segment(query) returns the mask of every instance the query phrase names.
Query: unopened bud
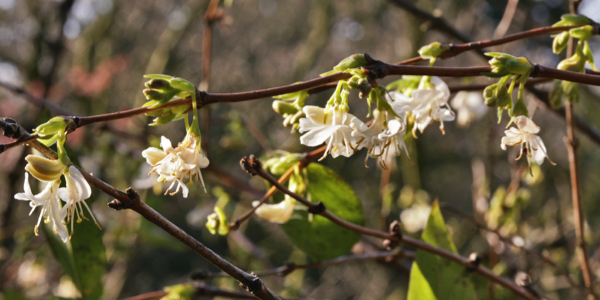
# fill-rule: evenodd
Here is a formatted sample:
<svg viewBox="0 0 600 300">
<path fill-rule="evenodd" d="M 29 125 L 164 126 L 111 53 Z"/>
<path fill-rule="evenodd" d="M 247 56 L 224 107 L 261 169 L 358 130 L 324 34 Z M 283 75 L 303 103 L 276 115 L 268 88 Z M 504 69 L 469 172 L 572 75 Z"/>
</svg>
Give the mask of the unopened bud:
<svg viewBox="0 0 600 300">
<path fill-rule="evenodd" d="M 29 155 L 25 158 L 28 163 L 25 168 L 26 172 L 27 171 L 37 179 L 43 181 L 53 181 L 59 179 L 63 173 L 66 167 L 60 160 L 51 160 L 40 156 L 34 155 Z"/>
<path fill-rule="evenodd" d="M 566 26 L 581 25 L 579 26 L 587 25 L 591 23 L 591 20 L 585 16 L 581 15 L 571 14 L 566 14 L 561 16 L 561 21 L 558 22 L 552 25 L 552 27 L 562 26 Z"/>
<path fill-rule="evenodd" d="M 168 81 L 163 79 L 151 79 L 145 83 L 146 88 L 164 89 L 170 87 L 170 85 Z"/>
<path fill-rule="evenodd" d="M 418 50 L 419 55 L 423 58 L 426 59 L 433 59 L 438 57 L 444 52 L 451 48 L 449 48 L 449 46 L 441 44 L 440 42 L 434 42 L 430 44 L 422 47 Z"/>
<path fill-rule="evenodd" d="M 485 88 L 483 92 L 483 96 L 485 100 L 485 104 L 490 107 L 494 107 L 497 106 L 497 98 L 495 94 L 498 84 L 491 84 Z"/>
<path fill-rule="evenodd" d="M 207 221 L 206 226 L 210 233 L 214 235 L 215 234 L 223 235 L 223 236 L 228 234 L 230 229 L 226 216 L 223 211 L 219 207 L 215 206 L 214 209 L 215 212 L 207 217 Z"/>
<path fill-rule="evenodd" d="M 512 95 L 508 92 L 508 88 L 504 85 L 499 85 L 497 89 L 496 88 L 496 93 L 495 95 L 497 98 L 496 102 L 497 106 L 502 107 L 506 107 L 512 100 Z"/>
<path fill-rule="evenodd" d="M 584 26 L 572 29 L 569 32 L 572 37 L 575 38 L 583 40 L 587 40 L 593 36 L 594 34 L 594 29 L 591 25 L 588 25 Z"/>
<path fill-rule="evenodd" d="M 54 117 L 47 122 L 38 126 L 35 130 L 35 131 L 38 135 L 42 137 L 55 134 L 60 132 L 64 132 L 67 126 L 67 121 L 62 117 Z"/>
<path fill-rule="evenodd" d="M 365 54 L 354 54 L 344 59 L 332 69 L 336 70 L 334 71 L 340 72 L 353 68 L 358 68 L 366 65 L 367 63 L 366 59 L 364 55 Z"/>
<path fill-rule="evenodd" d="M 274 111 L 280 114 L 285 116 L 294 114 L 298 112 L 298 108 L 292 103 L 287 102 L 278 100 L 274 100 L 272 106 Z"/>
<path fill-rule="evenodd" d="M 566 47 L 567 47 L 570 36 L 569 32 L 563 32 L 553 37 L 554 38 L 552 48 L 554 53 L 557 54 L 561 53 Z"/>
<path fill-rule="evenodd" d="M 516 102 L 514 107 L 513 108 L 512 115 L 515 116 L 522 115 L 524 116 L 528 116 L 528 110 L 523 100 L 524 99 L 518 99 Z"/>
</svg>

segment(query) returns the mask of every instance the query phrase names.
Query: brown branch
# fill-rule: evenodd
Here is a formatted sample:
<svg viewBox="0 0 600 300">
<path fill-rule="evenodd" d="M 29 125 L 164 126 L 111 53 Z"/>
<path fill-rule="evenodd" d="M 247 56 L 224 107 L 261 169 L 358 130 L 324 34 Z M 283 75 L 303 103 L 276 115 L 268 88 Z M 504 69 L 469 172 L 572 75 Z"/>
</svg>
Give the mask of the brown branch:
<svg viewBox="0 0 600 300">
<path fill-rule="evenodd" d="M 264 284 L 261 279 L 257 277 L 245 272 L 224 259 L 200 242 L 181 229 L 143 202 L 136 191 L 130 188 L 123 192 L 88 173 L 78 167 L 81 173 L 89 184 L 115 199 L 107 205 L 115 210 L 130 209 L 137 212 L 149 221 L 155 224 L 199 254 L 211 263 L 239 281 L 244 288 L 256 296 L 262 299 L 280 299 L 276 295 L 271 292 Z M 17 139 L 27 138 L 30 134 L 15 122 L 9 119 L 4 118 L 0 120 L 0 126 L 4 131 L 5 136 Z M 57 159 L 57 153 L 36 140 L 32 140 L 30 144 L 44 155 L 52 159 Z"/>
<path fill-rule="evenodd" d="M 543 262 L 551 266 L 562 275 L 566 278 L 570 285 L 574 288 L 582 288 L 578 284 L 574 282 L 565 269 L 561 267 L 553 261 L 545 256 L 534 251 L 524 246 L 519 246 L 514 243 L 511 238 L 504 237 L 499 231 L 492 229 L 488 227 L 483 223 L 479 221 L 465 213 L 445 203 L 440 202 L 440 208 L 444 209 L 444 210 L 456 215 L 473 224 L 479 228 L 485 231 L 491 232 L 497 235 L 500 240 L 514 247 L 518 248 L 522 250 L 528 254 L 534 256 Z"/>
<path fill-rule="evenodd" d="M 262 277 L 275 275 L 284 277 L 297 270 L 304 269 L 311 269 L 322 268 L 356 261 L 373 260 L 380 260 L 388 262 L 395 261 L 404 258 L 414 260 L 415 256 L 414 252 L 395 250 L 389 251 L 379 251 L 367 253 L 347 255 L 333 259 L 309 264 L 298 265 L 292 262 L 287 263 L 282 266 L 268 270 L 252 272 L 255 274 Z M 221 273 L 197 273 L 192 278 L 196 280 L 204 280 L 212 278 L 227 277 L 227 274 Z"/>
<path fill-rule="evenodd" d="M 531 294 L 525 289 L 517 285 L 509 279 L 500 276 L 494 273 L 490 270 L 480 265 L 474 266 L 471 260 L 453 253 L 444 249 L 439 248 L 418 240 L 398 234 L 393 234 L 357 225 L 344 220 L 330 213 L 321 202 L 316 204 L 291 191 L 281 184 L 269 174 L 265 172 L 260 162 L 251 155 L 250 158 L 243 157 L 242 162 L 243 168 L 252 175 L 258 175 L 270 182 L 275 187 L 308 207 L 309 212 L 323 216 L 342 227 L 361 234 L 375 237 L 392 241 L 392 242 L 401 243 L 421 250 L 426 251 L 456 262 L 475 271 L 493 281 L 509 289 L 514 293 L 526 299 L 533 300 L 537 298 Z"/>
<path fill-rule="evenodd" d="M 578 142 L 575 133 L 575 126 L 573 110 L 573 103 L 567 100 L 565 104 L 566 130 L 567 132 L 566 143 L 568 154 L 570 176 L 571 194 L 573 206 L 574 223 L 576 235 L 576 246 L 578 254 L 579 263 L 582 271 L 585 285 L 588 289 L 588 300 L 593 300 L 597 299 L 592 275 L 589 264 L 589 259 L 585 237 L 584 225 L 585 219 L 583 215 L 580 193 L 578 171 L 578 159 L 577 154 Z M 576 15 L 580 1 L 579 0 L 570 0 L 570 12 Z M 567 50 L 567 57 L 572 57 L 575 47 L 574 40 L 571 36 Z"/>
</svg>

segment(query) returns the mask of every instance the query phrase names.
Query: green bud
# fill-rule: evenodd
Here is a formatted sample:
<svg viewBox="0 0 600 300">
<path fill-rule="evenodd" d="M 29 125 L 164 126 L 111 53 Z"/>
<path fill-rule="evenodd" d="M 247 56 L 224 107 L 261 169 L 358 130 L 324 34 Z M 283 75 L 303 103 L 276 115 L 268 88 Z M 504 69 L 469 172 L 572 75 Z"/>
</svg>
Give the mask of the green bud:
<svg viewBox="0 0 600 300">
<path fill-rule="evenodd" d="M 153 89 L 144 89 L 143 92 L 145 96 L 148 100 L 155 100 L 160 101 L 165 99 L 163 92 Z"/>
<path fill-rule="evenodd" d="M 359 88 L 359 81 L 364 78 L 355 75 L 349 79 L 348 84 L 349 88 L 353 89 L 354 90 L 358 90 Z"/>
<path fill-rule="evenodd" d="M 561 82 L 561 87 L 568 101 L 573 102 L 575 103 L 579 101 L 579 84 L 574 82 L 564 81 Z"/>
<path fill-rule="evenodd" d="M 214 209 L 215 212 L 207 217 L 207 221 L 206 226 L 210 233 L 214 235 L 218 233 L 220 235 L 226 235 L 229 233 L 230 227 L 228 223 L 227 218 L 221 208 L 215 206 Z"/>
<path fill-rule="evenodd" d="M 153 120 L 153 123 L 149 124 L 149 126 L 153 126 L 164 125 L 168 124 L 176 119 L 177 115 L 177 114 L 172 113 L 170 109 L 163 109 L 165 110 L 161 110 L 159 115 Z"/>
<path fill-rule="evenodd" d="M 554 36 L 554 38 L 552 48 L 554 53 L 557 54 L 561 53 L 566 47 L 567 47 L 570 36 L 569 32 L 563 32 L 559 34 Z"/>
<path fill-rule="evenodd" d="M 263 167 L 269 172 L 275 176 L 280 176 L 282 175 L 295 164 L 302 159 L 302 155 L 297 154 L 293 153 L 288 153 L 283 155 L 279 155 L 268 159 L 263 163 Z"/>
<path fill-rule="evenodd" d="M 513 108 L 512 115 L 515 116 L 521 115 L 528 116 L 528 110 L 523 100 L 524 99 L 518 99 L 516 102 L 514 107 Z"/>
<path fill-rule="evenodd" d="M 503 77 L 510 74 L 516 74 L 523 75 L 527 74 L 531 71 L 533 67 L 529 61 L 524 57 L 519 57 L 519 58 L 503 53 L 496 53 L 492 52 L 485 55 L 492 57 L 492 58 L 489 62 L 492 68 L 491 73 L 496 75 L 492 77 Z"/>
<path fill-rule="evenodd" d="M 585 41 L 583 47 L 583 54 L 586 60 L 591 66 L 593 70 L 597 71 L 596 66 L 595 68 L 593 54 L 589 45 L 588 41 Z"/>
<path fill-rule="evenodd" d="M 148 88 L 163 89 L 169 88 L 170 86 L 169 82 L 167 80 L 161 79 L 151 79 L 145 83 L 145 86 Z"/>
<path fill-rule="evenodd" d="M 340 72 L 353 68 L 358 68 L 366 65 L 367 63 L 366 59 L 364 55 L 365 54 L 354 54 L 344 59 L 332 69 L 336 71 Z"/>
<path fill-rule="evenodd" d="M 179 91 L 178 95 L 179 94 L 181 94 L 181 97 L 185 97 L 193 95 L 196 91 L 196 86 L 194 85 L 190 82 L 182 78 L 177 77 L 173 77 L 169 82 L 170 82 L 171 87 Z"/>
<path fill-rule="evenodd" d="M 40 136 L 43 137 L 56 134 L 57 133 L 64 132 L 66 128 L 68 123 L 67 122 L 63 117 L 54 117 L 47 122 L 38 126 L 34 131 Z"/>
<path fill-rule="evenodd" d="M 483 92 L 483 96 L 485 100 L 485 104 L 490 107 L 493 107 L 497 106 L 497 102 L 496 91 L 498 84 L 491 84 L 485 88 Z"/>
<path fill-rule="evenodd" d="M 48 181 L 46 182 L 54 181 L 60 178 L 64 171 L 66 167 L 60 160 L 51 160 L 40 156 L 34 155 L 29 155 L 25 158 L 28 163 L 24 169 L 37 179 L 41 181 Z"/>
<path fill-rule="evenodd" d="M 418 50 L 419 55 L 424 59 L 434 59 L 438 57 L 444 52 L 450 49 L 450 47 L 446 45 L 444 45 L 439 42 L 434 42 L 430 44 L 422 47 Z"/>
<path fill-rule="evenodd" d="M 190 105 L 180 105 L 182 106 L 178 106 L 170 108 L 170 111 L 175 114 L 183 114 L 191 109 L 193 107 Z"/>
<path fill-rule="evenodd" d="M 552 25 L 552 27 L 563 26 L 568 26 L 579 25 L 581 26 L 591 24 L 591 20 L 585 16 L 581 15 L 570 14 L 566 14 L 561 16 L 561 21 L 558 22 Z"/>
<path fill-rule="evenodd" d="M 565 59 L 558 64 L 557 69 L 564 70 L 566 70 L 576 72 L 580 72 L 580 73 L 584 71 L 585 63 L 586 61 L 584 56 L 576 53 L 572 56 L 568 58 Z"/>
<path fill-rule="evenodd" d="M 505 107 L 509 105 L 512 101 L 512 95 L 508 92 L 508 88 L 504 85 L 499 85 L 497 89 L 496 90 L 495 96 L 497 97 L 496 104 L 500 107 Z"/>
<path fill-rule="evenodd" d="M 285 116 L 294 114 L 298 112 L 298 108 L 292 103 L 284 102 L 286 101 L 274 100 L 272 106 L 273 110 L 279 114 Z"/>
<path fill-rule="evenodd" d="M 591 25 L 587 25 L 577 28 L 571 29 L 569 32 L 572 37 L 575 38 L 582 40 L 587 40 L 593 36 L 594 34 L 594 29 Z"/>
</svg>

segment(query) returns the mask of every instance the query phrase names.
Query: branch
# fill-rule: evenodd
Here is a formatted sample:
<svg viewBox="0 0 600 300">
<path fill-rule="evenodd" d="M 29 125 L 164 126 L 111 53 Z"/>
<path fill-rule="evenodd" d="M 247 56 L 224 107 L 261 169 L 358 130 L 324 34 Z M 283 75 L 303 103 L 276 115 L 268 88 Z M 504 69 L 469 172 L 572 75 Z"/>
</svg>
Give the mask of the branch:
<svg viewBox="0 0 600 300">
<path fill-rule="evenodd" d="M 371 260 L 383 260 L 388 262 L 395 261 L 402 258 L 406 258 L 411 260 L 415 260 L 415 254 L 407 251 L 394 250 L 392 251 L 381 251 L 359 254 L 355 254 L 343 256 L 331 260 L 327 260 L 315 263 L 298 265 L 293 262 L 289 262 L 282 266 L 268 270 L 252 272 L 258 276 L 269 276 L 276 275 L 285 277 L 296 270 L 322 268 L 356 261 Z M 210 273 L 198 272 L 192 275 L 192 279 L 197 280 L 204 280 L 212 278 L 227 277 L 227 275 L 223 273 Z"/>
<path fill-rule="evenodd" d="M 566 142 L 568 153 L 570 177 L 571 193 L 573 208 L 573 216 L 576 235 L 576 246 L 578 254 L 579 263 L 582 270 L 585 285 L 588 289 L 588 300 L 592 300 L 597 299 L 594 282 L 590 268 L 589 261 L 585 239 L 584 222 L 585 217 L 583 216 L 579 186 L 578 167 L 578 159 L 577 154 L 578 142 L 575 135 L 575 126 L 573 110 L 573 103 L 567 100 L 565 104 L 566 129 L 567 133 Z M 571 36 L 567 50 L 567 57 L 572 57 L 575 47 L 574 40 Z M 576 14 L 580 1 L 578 0 L 570 0 L 570 9 L 572 14 Z"/>
<path fill-rule="evenodd" d="M 473 265 L 473 262 L 467 258 L 458 255 L 446 250 L 441 249 L 416 239 L 404 236 L 399 232 L 393 234 L 357 225 L 346 221 L 334 215 L 328 211 L 321 201 L 316 204 L 291 191 L 281 184 L 269 174 L 265 172 L 260 163 L 253 155 L 248 158 L 244 157 L 241 163 L 244 169 L 252 175 L 258 175 L 270 182 L 274 186 L 281 191 L 307 206 L 310 213 L 318 214 L 326 218 L 342 227 L 361 234 L 388 240 L 397 243 L 401 243 L 421 250 L 426 251 L 456 262 L 475 271 L 488 278 L 509 289 L 514 293 L 526 299 L 533 300 L 538 299 L 525 289 L 517 285 L 513 282 L 492 272 L 492 271 L 480 265 Z"/>
<path fill-rule="evenodd" d="M 256 296 L 262 299 L 279 299 L 276 295 L 271 292 L 264 284 L 261 279 L 257 277 L 245 272 L 224 259 L 200 242 L 181 229 L 143 202 L 136 191 L 130 188 L 123 192 L 77 167 L 88 183 L 108 195 L 116 199 L 107 205 L 115 210 L 128 209 L 132 209 L 149 221 L 155 224 L 196 252 L 202 256 L 211 263 L 239 281 L 244 288 Z M 4 131 L 4 135 L 16 139 L 26 138 L 31 135 L 14 121 L 6 118 L 0 118 L 0 126 Z M 36 140 L 32 140 L 30 144 L 44 155 L 52 159 L 57 159 L 57 154 L 52 150 Z"/>
</svg>

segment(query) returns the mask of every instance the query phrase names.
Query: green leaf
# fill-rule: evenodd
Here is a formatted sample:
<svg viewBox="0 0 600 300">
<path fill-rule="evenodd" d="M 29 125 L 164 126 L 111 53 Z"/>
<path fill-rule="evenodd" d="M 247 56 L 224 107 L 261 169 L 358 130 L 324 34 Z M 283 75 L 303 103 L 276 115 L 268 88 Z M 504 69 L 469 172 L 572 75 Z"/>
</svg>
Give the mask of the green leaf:
<svg viewBox="0 0 600 300">
<path fill-rule="evenodd" d="M 412 266 L 409 283 L 408 300 L 441 300 L 460 299 L 464 300 L 473 299 L 477 299 L 475 288 L 470 278 L 471 274 L 461 265 L 431 253 L 420 250 L 418 250 L 415 261 Z M 452 241 L 444 222 L 439 206 L 437 200 L 432 206 L 431 212 L 426 226 L 421 237 L 423 241 L 432 245 L 452 252 L 457 253 L 456 248 Z"/>
<path fill-rule="evenodd" d="M 53 233 L 52 224 L 43 224 L 41 228 L 51 249 L 52 253 L 55 258 L 61 265 L 66 273 L 71 279 L 79 291 L 81 289 L 81 284 L 77 275 L 74 263 L 73 258 L 67 244 L 63 243 L 59 236 Z"/>
<path fill-rule="evenodd" d="M 297 211 L 289 221 L 281 226 L 294 244 L 300 249 L 316 260 L 331 259 L 346 254 L 355 243 L 360 239 L 360 235 L 339 226 L 319 215 L 312 215 L 312 221 L 307 211 Z M 361 203 L 349 185 L 331 169 L 315 163 L 310 163 L 306 169 L 308 185 L 307 193 L 308 199 L 315 203 L 323 202 L 328 211 L 344 220 L 361 225 L 365 222 Z"/>
<path fill-rule="evenodd" d="M 83 299 L 99 299 L 103 291 L 102 278 L 105 271 L 105 251 L 102 238 L 103 233 L 95 224 L 91 217 L 86 212 L 86 217 L 91 220 L 85 220 L 75 225 L 73 234 L 71 240 L 71 248 L 75 267 L 81 283 L 81 287 L 80 291 Z M 93 200 L 93 196 L 87 200 L 89 206 Z"/>
</svg>

